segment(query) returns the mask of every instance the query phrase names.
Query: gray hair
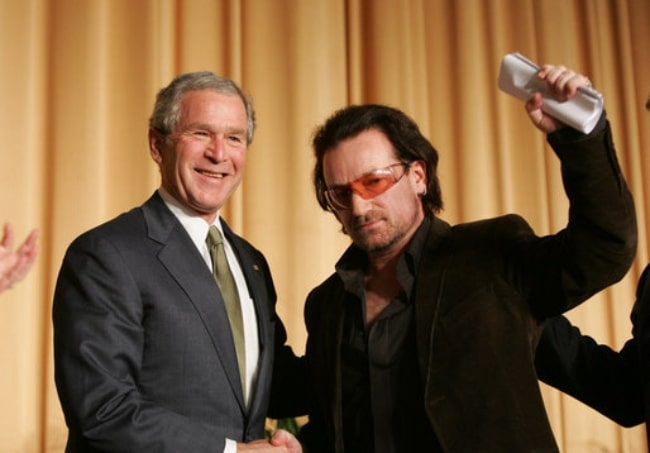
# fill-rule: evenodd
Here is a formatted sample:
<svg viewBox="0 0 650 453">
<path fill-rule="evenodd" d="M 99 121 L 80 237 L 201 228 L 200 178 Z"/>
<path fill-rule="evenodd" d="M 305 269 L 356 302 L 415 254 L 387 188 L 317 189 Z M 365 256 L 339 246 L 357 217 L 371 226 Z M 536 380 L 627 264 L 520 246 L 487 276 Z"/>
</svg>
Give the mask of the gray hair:
<svg viewBox="0 0 650 453">
<path fill-rule="evenodd" d="M 250 98 L 235 82 L 227 78 L 218 76 L 210 71 L 199 71 L 178 75 L 169 85 L 158 92 L 152 114 L 149 120 L 149 127 L 159 133 L 164 140 L 174 131 L 180 119 L 180 103 L 184 94 L 190 91 L 201 90 L 212 90 L 222 94 L 230 94 L 239 96 L 244 104 L 247 115 L 247 144 L 251 145 L 255 129 L 255 112 Z"/>
</svg>

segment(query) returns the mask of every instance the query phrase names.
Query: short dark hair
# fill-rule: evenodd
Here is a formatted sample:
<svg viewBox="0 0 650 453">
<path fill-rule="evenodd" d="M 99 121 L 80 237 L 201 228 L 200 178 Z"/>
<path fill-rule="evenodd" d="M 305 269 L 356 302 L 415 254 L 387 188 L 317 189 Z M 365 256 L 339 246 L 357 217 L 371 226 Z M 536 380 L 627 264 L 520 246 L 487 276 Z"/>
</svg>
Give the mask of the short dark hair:
<svg viewBox="0 0 650 453">
<path fill-rule="evenodd" d="M 371 104 L 350 106 L 337 111 L 327 119 L 325 123 L 316 130 L 312 143 L 316 159 L 313 175 L 313 181 L 318 202 L 324 210 L 330 210 L 324 192 L 327 188 L 323 172 L 323 159 L 326 152 L 337 146 L 341 141 L 353 137 L 366 130 L 375 129 L 382 131 L 393 145 L 398 159 L 403 162 L 408 163 L 420 160 L 424 162 L 426 167 L 427 187 L 427 192 L 422 198 L 422 202 L 425 212 L 438 213 L 443 207 L 440 185 L 437 174 L 438 152 L 422 134 L 417 125 L 411 118 L 398 109 L 383 105 Z"/>
</svg>

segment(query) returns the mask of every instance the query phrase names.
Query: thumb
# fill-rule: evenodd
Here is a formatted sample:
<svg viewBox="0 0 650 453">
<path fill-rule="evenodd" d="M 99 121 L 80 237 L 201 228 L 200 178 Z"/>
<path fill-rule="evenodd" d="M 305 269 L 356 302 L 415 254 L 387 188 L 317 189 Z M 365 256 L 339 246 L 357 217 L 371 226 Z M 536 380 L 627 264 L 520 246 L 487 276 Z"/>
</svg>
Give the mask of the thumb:
<svg viewBox="0 0 650 453">
<path fill-rule="evenodd" d="M 271 444 L 276 446 L 285 444 L 290 440 L 292 436 L 286 431 L 282 429 L 277 429 L 279 430 L 276 430 L 271 439 Z"/>
</svg>

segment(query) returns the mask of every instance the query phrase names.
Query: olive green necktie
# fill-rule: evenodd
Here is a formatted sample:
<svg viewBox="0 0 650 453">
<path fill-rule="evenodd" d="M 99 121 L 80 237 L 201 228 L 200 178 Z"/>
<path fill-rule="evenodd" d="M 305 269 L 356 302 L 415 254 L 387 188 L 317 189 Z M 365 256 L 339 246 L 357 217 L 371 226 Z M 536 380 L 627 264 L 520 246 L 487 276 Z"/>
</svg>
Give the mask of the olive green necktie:
<svg viewBox="0 0 650 453">
<path fill-rule="evenodd" d="M 218 229 L 214 225 L 209 228 L 208 236 L 206 240 L 212 261 L 213 267 L 213 273 L 221 292 L 229 319 L 237 356 L 243 394 L 246 394 L 245 378 L 246 374 L 244 330 L 239 296 L 235 281 L 228 264 L 223 243 L 222 237 Z"/>
</svg>

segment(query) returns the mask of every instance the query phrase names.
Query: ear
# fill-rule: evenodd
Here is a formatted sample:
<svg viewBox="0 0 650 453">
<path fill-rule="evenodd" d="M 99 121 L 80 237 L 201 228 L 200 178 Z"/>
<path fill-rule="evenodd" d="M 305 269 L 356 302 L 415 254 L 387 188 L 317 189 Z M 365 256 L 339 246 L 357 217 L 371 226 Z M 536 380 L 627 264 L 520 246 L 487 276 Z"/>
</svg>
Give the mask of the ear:
<svg viewBox="0 0 650 453">
<path fill-rule="evenodd" d="M 162 163 L 162 155 L 163 139 L 160 133 L 153 128 L 149 128 L 148 135 L 148 140 L 151 158 L 159 165 L 163 164 Z"/>
<path fill-rule="evenodd" d="M 426 171 L 425 162 L 421 160 L 417 160 L 412 162 L 411 163 L 409 171 L 410 176 L 416 190 L 416 193 L 421 194 L 426 192 L 428 186 L 427 175 Z"/>
</svg>

